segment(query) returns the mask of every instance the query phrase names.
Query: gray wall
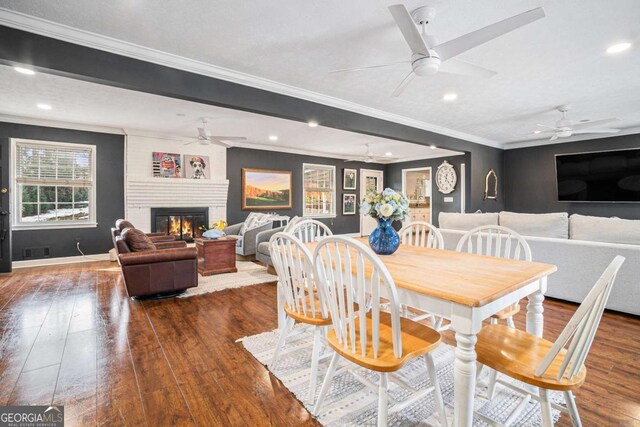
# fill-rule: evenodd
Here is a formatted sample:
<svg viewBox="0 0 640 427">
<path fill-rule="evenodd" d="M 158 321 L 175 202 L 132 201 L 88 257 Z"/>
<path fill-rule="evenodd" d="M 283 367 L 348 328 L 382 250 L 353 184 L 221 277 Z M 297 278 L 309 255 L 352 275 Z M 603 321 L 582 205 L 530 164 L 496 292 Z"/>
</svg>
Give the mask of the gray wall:
<svg viewBox="0 0 640 427">
<path fill-rule="evenodd" d="M 96 146 L 96 160 L 97 164 L 96 177 L 97 194 L 96 201 L 98 228 L 26 230 L 12 232 L 12 253 L 13 261 L 22 260 L 23 248 L 28 247 L 50 246 L 52 257 L 61 257 L 79 255 L 76 249 L 76 238 L 79 238 L 81 248 L 85 254 L 107 253 L 113 246 L 109 231 L 115 220 L 124 216 L 124 136 L 118 135 L 36 126 L 0 122 L 0 142 L 3 146 L 3 152 L 9 152 L 9 138 L 20 138 L 82 144 L 91 144 Z M 8 167 L 8 157 L 3 162 L 3 167 Z"/>
<path fill-rule="evenodd" d="M 467 171 L 469 167 L 469 154 L 457 156 L 422 160 L 407 162 L 397 163 L 386 165 L 385 174 L 385 179 L 387 186 L 397 191 L 402 191 L 402 170 L 413 168 L 428 167 L 432 167 L 432 217 L 431 222 L 438 227 L 438 216 L 440 212 L 460 212 L 462 199 L 460 167 L 461 163 L 465 163 Z M 438 167 L 445 159 L 453 165 L 458 175 L 458 182 L 455 190 L 451 193 L 446 195 L 438 191 L 434 178 Z M 468 204 L 470 176 L 466 173 L 467 202 Z M 445 197 L 453 197 L 453 202 L 447 203 L 443 202 Z"/>
<path fill-rule="evenodd" d="M 604 138 L 591 140 L 510 150 L 506 150 L 504 157 L 505 161 L 504 174 L 502 178 L 498 175 L 505 185 L 506 191 L 506 209 L 510 211 L 538 213 L 549 212 L 566 212 L 586 215 L 605 216 L 615 216 L 628 219 L 640 219 L 640 203 L 583 203 L 557 202 L 557 196 L 554 154 L 577 153 L 628 148 L 640 148 L 640 134 L 623 136 Z"/>
<path fill-rule="evenodd" d="M 336 217 L 331 219 L 319 219 L 330 227 L 335 234 L 359 232 L 359 215 L 342 215 L 342 193 L 356 194 L 359 201 L 360 182 L 360 176 L 358 172 L 357 190 L 342 190 L 343 168 L 384 170 L 384 165 L 350 162 L 346 163 L 342 160 L 311 156 L 241 148 L 230 148 L 227 152 L 227 177 L 229 181 L 229 191 L 227 209 L 227 220 L 230 225 L 243 221 L 251 211 L 241 211 L 241 174 L 242 168 L 254 168 L 292 171 L 292 195 L 293 209 L 277 210 L 278 213 L 292 217 L 296 215 L 301 216 L 303 207 L 302 170 L 303 163 L 312 163 L 336 166 L 337 196 Z"/>
</svg>

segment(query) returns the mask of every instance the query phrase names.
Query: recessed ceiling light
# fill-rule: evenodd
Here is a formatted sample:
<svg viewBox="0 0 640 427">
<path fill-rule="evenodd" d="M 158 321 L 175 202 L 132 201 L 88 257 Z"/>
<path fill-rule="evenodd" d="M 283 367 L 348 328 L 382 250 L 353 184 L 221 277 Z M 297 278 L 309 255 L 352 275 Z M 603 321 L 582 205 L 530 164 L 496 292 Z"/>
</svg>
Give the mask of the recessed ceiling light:
<svg viewBox="0 0 640 427">
<path fill-rule="evenodd" d="M 52 108 L 52 106 L 48 104 L 40 103 L 38 103 L 37 106 L 37 108 L 44 110 L 51 110 Z"/>
<path fill-rule="evenodd" d="M 453 93 L 448 93 L 444 95 L 443 98 L 444 101 L 453 101 L 457 99 L 457 94 Z"/>
<path fill-rule="evenodd" d="M 534 134 L 538 134 L 542 132 L 540 130 L 536 130 L 535 129 Z"/>
<path fill-rule="evenodd" d="M 36 74 L 34 70 L 28 68 L 20 67 L 16 66 L 15 68 L 14 66 L 14 70 L 22 74 L 29 75 L 34 75 Z"/>
<path fill-rule="evenodd" d="M 385 156 L 391 156 L 394 154 L 391 152 L 387 152 L 386 151 Z"/>
<path fill-rule="evenodd" d="M 606 49 L 607 54 L 615 54 L 620 53 L 627 50 L 631 47 L 631 43 L 627 42 L 625 42 L 621 43 L 615 44 Z"/>
<path fill-rule="evenodd" d="M 274 135 L 271 135 L 268 137 L 270 141 L 278 141 L 278 136 Z"/>
<path fill-rule="evenodd" d="M 434 144 L 430 145 L 431 150 L 432 149 L 436 149 L 437 148 L 436 145 L 432 145 Z"/>
<path fill-rule="evenodd" d="M 318 123 L 315 121 L 309 121 L 308 124 L 309 127 L 313 128 L 318 127 Z"/>
</svg>

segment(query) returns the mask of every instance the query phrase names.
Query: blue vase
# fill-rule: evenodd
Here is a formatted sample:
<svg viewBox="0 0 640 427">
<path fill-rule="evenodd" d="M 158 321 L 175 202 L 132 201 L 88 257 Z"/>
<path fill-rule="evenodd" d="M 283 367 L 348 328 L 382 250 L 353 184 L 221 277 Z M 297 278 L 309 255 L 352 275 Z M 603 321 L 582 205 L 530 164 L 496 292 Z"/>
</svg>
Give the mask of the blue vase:
<svg viewBox="0 0 640 427">
<path fill-rule="evenodd" d="M 400 243 L 400 239 L 398 234 L 392 226 L 392 220 L 388 219 L 387 220 L 378 218 L 378 225 L 369 236 L 369 242 L 370 246 L 374 252 L 380 255 L 389 255 L 394 253 L 398 248 Z"/>
</svg>

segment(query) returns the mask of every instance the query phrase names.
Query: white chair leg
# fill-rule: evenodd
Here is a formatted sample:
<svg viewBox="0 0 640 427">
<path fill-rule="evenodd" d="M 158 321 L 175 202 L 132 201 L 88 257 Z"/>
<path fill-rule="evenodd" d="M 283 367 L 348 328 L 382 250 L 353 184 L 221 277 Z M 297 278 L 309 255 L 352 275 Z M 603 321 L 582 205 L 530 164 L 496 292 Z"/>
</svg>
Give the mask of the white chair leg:
<svg viewBox="0 0 640 427">
<path fill-rule="evenodd" d="M 494 396 L 497 376 L 497 372 L 494 368 L 490 370 L 489 381 L 487 391 L 487 399 L 492 400 Z"/>
<path fill-rule="evenodd" d="M 551 406 L 548 397 L 547 390 L 543 389 L 544 388 L 539 388 L 540 403 L 542 415 L 542 421 L 544 427 L 553 427 L 553 420 L 551 412 Z"/>
<path fill-rule="evenodd" d="M 319 416 L 324 400 L 336 371 L 337 363 L 339 357 L 339 353 L 335 353 L 332 357 L 330 364 L 328 369 L 319 395 L 314 407 L 313 411 L 314 415 Z"/>
<path fill-rule="evenodd" d="M 293 318 L 287 317 L 279 339 L 278 343 L 274 352 L 272 360 L 269 366 L 273 369 L 276 365 L 278 361 L 279 355 L 281 349 L 284 345 L 288 334 L 292 328 L 295 322 Z"/>
<path fill-rule="evenodd" d="M 429 377 L 434 388 L 434 398 L 436 409 L 438 411 L 441 427 L 448 427 L 446 413 L 441 391 L 437 377 L 437 372 L 434 364 L 432 355 L 428 353 L 424 355 L 424 359 L 426 364 Z"/>
<path fill-rule="evenodd" d="M 573 427 L 580 427 L 582 426 L 577 407 L 572 391 L 564 391 L 564 396 L 572 423 Z"/>
<path fill-rule="evenodd" d="M 385 372 L 380 372 L 379 396 L 378 397 L 378 419 L 377 423 L 378 427 L 386 427 L 388 418 L 388 374 Z"/>
<path fill-rule="evenodd" d="M 314 342 L 312 352 L 311 375 L 310 379 L 309 392 L 309 396 L 308 398 L 309 404 L 313 404 L 315 395 L 318 372 L 318 367 L 319 355 L 321 348 L 322 344 L 321 340 L 322 336 L 322 331 L 323 327 L 315 327 L 314 336 Z"/>
<path fill-rule="evenodd" d="M 490 320 L 490 324 L 494 325 L 497 324 L 498 324 L 498 319 L 494 318 L 491 318 Z"/>
<path fill-rule="evenodd" d="M 511 328 L 515 329 L 515 324 L 513 318 L 514 317 L 511 317 L 507 318 L 507 325 Z"/>
</svg>

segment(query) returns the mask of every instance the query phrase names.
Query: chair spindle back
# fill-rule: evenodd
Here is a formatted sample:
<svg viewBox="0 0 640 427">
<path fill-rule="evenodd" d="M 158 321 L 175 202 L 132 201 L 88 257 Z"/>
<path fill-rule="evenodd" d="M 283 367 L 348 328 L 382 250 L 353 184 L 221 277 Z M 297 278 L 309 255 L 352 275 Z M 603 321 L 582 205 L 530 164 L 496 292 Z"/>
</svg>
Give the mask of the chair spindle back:
<svg viewBox="0 0 640 427">
<path fill-rule="evenodd" d="M 407 245 L 425 247 L 435 249 L 444 249 L 444 240 L 441 233 L 436 227 L 429 223 L 421 221 L 415 221 L 407 225 L 400 230 L 399 233 L 402 243 Z"/>
<path fill-rule="evenodd" d="M 532 260 L 531 250 L 525 239 L 518 233 L 506 227 L 491 225 L 486 226 L 480 226 L 465 233 L 457 244 L 456 251 L 461 252 L 466 252 L 474 254 L 528 261 Z"/>
<path fill-rule="evenodd" d="M 308 243 L 316 241 L 328 236 L 332 236 L 333 234 L 329 227 L 321 222 L 316 220 L 309 219 L 300 221 L 295 224 L 290 228 L 285 231 L 295 236 L 304 243 Z"/>
</svg>

